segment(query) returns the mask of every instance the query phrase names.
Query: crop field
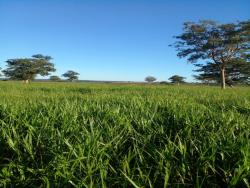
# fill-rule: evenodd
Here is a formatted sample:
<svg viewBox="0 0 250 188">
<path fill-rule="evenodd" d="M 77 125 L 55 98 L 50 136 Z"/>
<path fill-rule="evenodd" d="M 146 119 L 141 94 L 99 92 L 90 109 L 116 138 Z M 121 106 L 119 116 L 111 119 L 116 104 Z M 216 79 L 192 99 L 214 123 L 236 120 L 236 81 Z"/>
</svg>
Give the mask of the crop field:
<svg viewBox="0 0 250 188">
<path fill-rule="evenodd" d="M 250 87 L 227 88 L 224 92 L 218 87 L 195 86 L 116 84 L 56 83 L 39 83 L 23 84 L 19 82 L 0 82 L 0 187 L 115 187 L 229 187 L 250 187 Z"/>
</svg>

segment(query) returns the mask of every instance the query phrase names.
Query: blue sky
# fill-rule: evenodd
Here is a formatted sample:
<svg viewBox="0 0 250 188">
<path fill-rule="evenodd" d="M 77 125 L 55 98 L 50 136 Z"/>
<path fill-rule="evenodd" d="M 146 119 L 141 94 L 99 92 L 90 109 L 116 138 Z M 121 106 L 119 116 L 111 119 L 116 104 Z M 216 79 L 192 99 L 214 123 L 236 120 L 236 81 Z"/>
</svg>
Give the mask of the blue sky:
<svg viewBox="0 0 250 188">
<path fill-rule="evenodd" d="M 173 74 L 178 74 L 187 77 L 187 81 L 192 81 L 192 77 L 194 66 L 187 63 L 185 59 L 179 59 L 176 55 L 176 51 L 167 45 L 174 43 L 173 36 L 181 33 L 183 21 L 197 21 L 203 19 L 212 19 L 221 22 L 234 22 L 238 20 L 245 20 L 250 18 L 250 0 L 212 0 L 208 1 L 200 0 L 102 0 L 0 0 L 0 66 L 5 69 L 6 59 L 21 57 L 29 57 L 34 54 L 40 53 L 52 56 L 57 70 L 53 75 L 60 75 L 69 70 L 74 70 L 80 73 L 80 79 L 89 80 L 113 80 L 136 81 L 143 81 L 146 76 L 151 75 L 155 76 L 159 81 L 166 80 Z"/>
</svg>

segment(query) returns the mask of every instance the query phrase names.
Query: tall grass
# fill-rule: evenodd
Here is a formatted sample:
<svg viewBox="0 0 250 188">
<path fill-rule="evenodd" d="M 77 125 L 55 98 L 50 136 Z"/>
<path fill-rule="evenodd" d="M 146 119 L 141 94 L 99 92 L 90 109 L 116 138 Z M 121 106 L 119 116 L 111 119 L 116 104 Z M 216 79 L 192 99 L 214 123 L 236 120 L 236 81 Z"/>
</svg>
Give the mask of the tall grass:
<svg viewBox="0 0 250 188">
<path fill-rule="evenodd" d="M 17 83 L 0 83 L 0 186 L 7 187 L 137 187 L 232 187 L 250 187 L 250 88 L 236 88 L 223 91 L 216 87 L 181 86 L 129 85 L 95 84 L 33 83 L 28 85 Z"/>
</svg>

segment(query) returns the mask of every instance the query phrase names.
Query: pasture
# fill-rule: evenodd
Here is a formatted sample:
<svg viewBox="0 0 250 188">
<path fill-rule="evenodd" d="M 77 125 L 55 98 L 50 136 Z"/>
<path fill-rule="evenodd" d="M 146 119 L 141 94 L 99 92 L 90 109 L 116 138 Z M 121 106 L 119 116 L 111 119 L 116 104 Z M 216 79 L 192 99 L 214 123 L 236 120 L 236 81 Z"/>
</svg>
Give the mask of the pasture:
<svg viewBox="0 0 250 188">
<path fill-rule="evenodd" d="M 224 186 L 249 187 L 250 177 L 250 87 L 227 88 L 224 92 L 219 87 L 163 85 L 109 84 L 63 83 L 39 83 L 23 84 L 19 82 L 0 82 L 0 187 L 120 187 L 220 187 Z"/>
</svg>

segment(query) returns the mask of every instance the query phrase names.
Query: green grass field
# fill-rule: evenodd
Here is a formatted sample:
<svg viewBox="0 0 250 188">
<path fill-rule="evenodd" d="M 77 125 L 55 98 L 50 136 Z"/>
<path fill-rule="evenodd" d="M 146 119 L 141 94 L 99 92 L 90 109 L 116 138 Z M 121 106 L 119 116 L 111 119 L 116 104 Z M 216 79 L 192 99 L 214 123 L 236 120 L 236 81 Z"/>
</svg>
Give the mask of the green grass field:
<svg viewBox="0 0 250 188">
<path fill-rule="evenodd" d="M 250 187 L 250 88 L 236 87 L 221 91 L 219 87 L 146 85 L 110 84 L 58 83 L 37 83 L 25 84 L 14 82 L 0 82 L 0 187 L 126 187 L 221 187 L 226 186 L 235 187 Z"/>
</svg>

